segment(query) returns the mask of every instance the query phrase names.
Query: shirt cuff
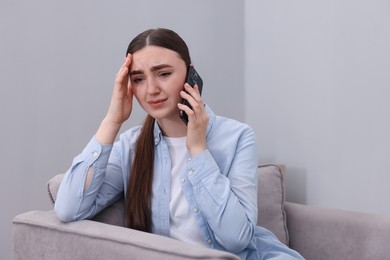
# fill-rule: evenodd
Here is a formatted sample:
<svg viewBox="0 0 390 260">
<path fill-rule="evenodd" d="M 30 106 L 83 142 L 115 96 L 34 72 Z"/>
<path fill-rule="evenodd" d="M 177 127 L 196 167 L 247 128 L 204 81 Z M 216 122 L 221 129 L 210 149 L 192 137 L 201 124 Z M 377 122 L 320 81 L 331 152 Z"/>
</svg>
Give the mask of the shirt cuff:
<svg viewBox="0 0 390 260">
<path fill-rule="evenodd" d="M 196 185 L 200 183 L 203 179 L 212 174 L 219 173 L 220 171 L 219 167 L 218 166 L 210 152 L 206 148 L 206 150 L 200 153 L 196 156 L 188 161 L 186 168 L 188 176 L 189 179 L 192 184 L 192 185 Z"/>
<path fill-rule="evenodd" d="M 95 136 L 93 136 L 89 143 L 87 145 L 77 159 L 80 161 L 84 161 L 89 166 L 93 164 L 98 158 L 102 161 L 108 161 L 113 145 L 111 144 L 105 144 L 103 145 L 99 143 Z"/>
</svg>

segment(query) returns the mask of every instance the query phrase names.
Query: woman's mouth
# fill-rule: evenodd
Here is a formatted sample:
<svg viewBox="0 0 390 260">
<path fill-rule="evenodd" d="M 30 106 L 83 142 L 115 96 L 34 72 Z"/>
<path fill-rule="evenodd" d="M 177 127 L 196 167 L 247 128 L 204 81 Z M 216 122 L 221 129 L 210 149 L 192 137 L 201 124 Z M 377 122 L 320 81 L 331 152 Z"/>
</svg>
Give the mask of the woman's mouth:
<svg viewBox="0 0 390 260">
<path fill-rule="evenodd" d="M 157 100 L 152 100 L 148 101 L 148 104 L 153 107 L 158 107 L 162 105 L 167 99 L 155 99 Z"/>
</svg>

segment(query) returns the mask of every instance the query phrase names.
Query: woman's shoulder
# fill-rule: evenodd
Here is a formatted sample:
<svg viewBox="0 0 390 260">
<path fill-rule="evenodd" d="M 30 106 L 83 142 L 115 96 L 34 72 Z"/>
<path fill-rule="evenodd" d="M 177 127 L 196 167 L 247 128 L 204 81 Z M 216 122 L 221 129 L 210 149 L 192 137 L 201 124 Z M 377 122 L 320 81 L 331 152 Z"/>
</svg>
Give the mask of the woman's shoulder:
<svg viewBox="0 0 390 260">
<path fill-rule="evenodd" d="M 129 148 L 135 147 L 137 141 L 140 133 L 141 127 L 141 125 L 139 125 L 130 128 L 120 134 L 118 139 L 115 144 L 116 147 Z"/>
<path fill-rule="evenodd" d="M 215 131 L 224 133 L 225 132 L 231 134 L 239 134 L 237 135 L 248 134 L 252 135 L 255 133 L 254 132 L 251 126 L 246 123 L 239 121 L 235 119 L 216 115 L 214 125 Z"/>
<path fill-rule="evenodd" d="M 217 114 L 213 112 L 209 106 L 206 106 L 207 111 L 209 116 L 208 137 L 209 139 L 214 138 L 218 139 L 227 137 L 235 139 L 240 139 L 245 136 L 251 139 L 256 139 L 255 134 L 252 128 L 247 124 L 238 120 Z"/>
<path fill-rule="evenodd" d="M 139 134 L 142 127 L 142 125 L 136 125 L 138 126 L 134 126 L 126 130 L 122 133 L 120 134 L 120 138 L 131 138 L 135 136 L 133 135 L 137 135 Z"/>
</svg>

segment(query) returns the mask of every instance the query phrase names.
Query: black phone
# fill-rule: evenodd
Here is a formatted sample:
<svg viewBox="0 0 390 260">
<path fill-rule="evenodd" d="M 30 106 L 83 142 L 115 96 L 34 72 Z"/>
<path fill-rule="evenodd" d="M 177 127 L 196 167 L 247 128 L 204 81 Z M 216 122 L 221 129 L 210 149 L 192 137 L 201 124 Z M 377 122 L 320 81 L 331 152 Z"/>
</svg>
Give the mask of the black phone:
<svg viewBox="0 0 390 260">
<path fill-rule="evenodd" d="M 189 66 L 187 72 L 186 83 L 188 83 L 192 88 L 196 84 L 198 87 L 200 94 L 202 94 L 203 81 L 193 66 Z M 180 110 L 179 115 L 183 122 L 187 125 L 188 123 L 188 116 L 184 111 Z M 188 101 L 184 99 L 183 98 L 181 103 L 188 106 L 188 107 L 192 109 L 192 108 Z"/>
</svg>

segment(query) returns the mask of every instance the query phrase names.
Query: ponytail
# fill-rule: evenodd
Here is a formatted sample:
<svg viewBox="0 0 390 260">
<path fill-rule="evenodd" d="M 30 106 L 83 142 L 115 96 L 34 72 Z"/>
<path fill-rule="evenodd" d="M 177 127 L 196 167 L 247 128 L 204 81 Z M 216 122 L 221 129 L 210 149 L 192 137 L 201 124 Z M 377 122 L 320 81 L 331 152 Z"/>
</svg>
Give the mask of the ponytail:
<svg viewBox="0 0 390 260">
<path fill-rule="evenodd" d="M 151 222 L 151 200 L 154 163 L 154 125 L 155 119 L 148 115 L 146 118 L 142 127 L 141 132 L 136 145 L 135 157 L 128 182 L 128 187 L 125 200 L 125 209 L 127 224 L 129 228 L 146 232 L 150 232 Z"/>
</svg>

